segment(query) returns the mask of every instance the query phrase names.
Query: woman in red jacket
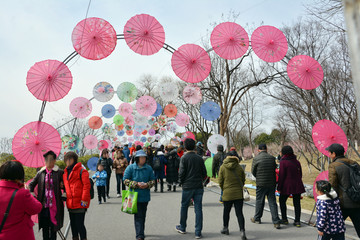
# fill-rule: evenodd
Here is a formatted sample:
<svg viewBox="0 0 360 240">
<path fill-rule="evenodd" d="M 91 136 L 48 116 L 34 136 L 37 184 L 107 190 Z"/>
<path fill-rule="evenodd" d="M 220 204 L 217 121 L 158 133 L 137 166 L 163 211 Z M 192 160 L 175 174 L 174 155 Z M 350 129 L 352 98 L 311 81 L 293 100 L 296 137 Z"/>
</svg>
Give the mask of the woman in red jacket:
<svg viewBox="0 0 360 240">
<path fill-rule="evenodd" d="M 72 230 L 73 240 L 79 240 L 79 234 L 81 240 L 87 239 L 86 229 L 84 224 L 86 209 L 89 208 L 90 202 L 90 187 L 89 175 L 88 171 L 84 168 L 80 162 L 78 164 L 78 155 L 73 152 L 67 152 L 64 157 L 64 160 L 67 167 L 64 169 L 63 179 L 67 198 L 66 203 L 69 213 L 71 229 Z"/>
<path fill-rule="evenodd" d="M 24 189 L 24 170 L 22 164 L 17 161 L 7 161 L 0 168 L 0 223 L 1 223 L 14 191 L 16 191 L 8 216 L 3 227 L 0 231 L 0 239 L 25 240 L 35 240 L 33 229 L 34 224 L 31 219 L 31 215 L 39 214 L 42 209 L 42 204 L 30 194 L 29 190 Z"/>
</svg>

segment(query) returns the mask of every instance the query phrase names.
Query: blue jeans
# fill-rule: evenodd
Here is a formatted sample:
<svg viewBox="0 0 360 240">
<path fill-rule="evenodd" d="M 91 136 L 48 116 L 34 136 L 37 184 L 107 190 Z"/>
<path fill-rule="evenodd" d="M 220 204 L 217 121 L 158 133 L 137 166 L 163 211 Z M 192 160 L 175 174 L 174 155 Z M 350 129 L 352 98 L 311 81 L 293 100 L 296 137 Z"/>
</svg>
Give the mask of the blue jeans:
<svg viewBox="0 0 360 240">
<path fill-rule="evenodd" d="M 145 224 L 146 214 L 147 210 L 148 202 L 138 202 L 137 205 L 137 210 L 138 210 L 137 214 L 134 215 L 134 222 L 136 234 L 136 238 L 145 238 L 145 233 L 144 235 L 145 228 Z"/>
<path fill-rule="evenodd" d="M 196 218 L 195 219 L 195 235 L 201 235 L 203 224 L 202 202 L 203 195 L 204 193 L 204 189 L 202 188 L 200 189 L 193 189 L 183 190 L 182 193 L 181 207 L 180 216 L 180 226 L 181 230 L 186 231 L 186 224 L 188 212 L 189 203 L 191 199 L 192 197 L 194 201 L 195 213 Z"/>
</svg>

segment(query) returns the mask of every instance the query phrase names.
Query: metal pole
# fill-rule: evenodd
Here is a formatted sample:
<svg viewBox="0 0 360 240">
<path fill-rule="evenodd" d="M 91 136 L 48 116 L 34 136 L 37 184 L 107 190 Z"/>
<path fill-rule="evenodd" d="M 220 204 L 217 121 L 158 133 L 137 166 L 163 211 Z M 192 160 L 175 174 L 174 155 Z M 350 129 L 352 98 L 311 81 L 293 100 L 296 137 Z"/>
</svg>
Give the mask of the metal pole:
<svg viewBox="0 0 360 240">
<path fill-rule="evenodd" d="M 359 125 L 360 123 L 360 68 L 357 66 L 360 66 L 360 0 L 343 0 L 345 20 L 347 28 L 348 41 L 350 56 L 352 80 L 354 85 L 354 93 L 356 98 L 357 106 L 357 110 Z"/>
</svg>

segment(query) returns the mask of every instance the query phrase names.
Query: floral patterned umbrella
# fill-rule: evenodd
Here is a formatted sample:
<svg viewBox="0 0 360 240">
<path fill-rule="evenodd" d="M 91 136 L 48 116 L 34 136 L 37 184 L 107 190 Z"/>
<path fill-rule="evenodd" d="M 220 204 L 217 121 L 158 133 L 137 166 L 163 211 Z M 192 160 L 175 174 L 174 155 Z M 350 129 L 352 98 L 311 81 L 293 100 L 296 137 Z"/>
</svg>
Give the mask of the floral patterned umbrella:
<svg viewBox="0 0 360 240">
<path fill-rule="evenodd" d="M 123 103 L 120 105 L 118 110 L 121 116 L 122 115 L 124 117 L 126 117 L 132 114 L 133 110 L 131 104 L 124 102 L 126 103 Z"/>
<path fill-rule="evenodd" d="M 93 95 L 95 99 L 101 102 L 106 102 L 110 101 L 113 97 L 114 93 L 114 89 L 112 85 L 110 83 L 106 82 L 100 82 L 96 84 L 93 89 Z"/>
<path fill-rule="evenodd" d="M 72 100 L 69 107 L 70 109 L 71 114 L 76 118 L 80 118 L 80 119 L 88 117 L 91 114 L 92 110 L 92 106 L 91 102 L 87 99 L 83 97 L 77 97 Z"/>
<path fill-rule="evenodd" d="M 153 97 L 149 96 L 143 96 L 139 98 L 136 103 L 136 108 L 139 114 L 143 115 L 144 116 L 150 116 L 155 113 L 156 109 L 157 109 L 157 105 L 156 101 Z"/>
<path fill-rule="evenodd" d="M 161 83 L 159 86 L 159 94 L 160 98 L 166 102 L 170 102 L 174 100 L 178 97 L 179 91 L 179 90 L 176 84 L 172 83 Z"/>
<path fill-rule="evenodd" d="M 190 120 L 189 116 L 187 114 L 183 113 L 178 113 L 175 119 L 177 125 L 181 127 L 184 127 L 189 124 Z"/>
<path fill-rule="evenodd" d="M 135 100 L 138 94 L 138 91 L 135 85 L 129 82 L 124 82 L 119 85 L 117 89 L 117 94 L 120 100 L 124 102 L 131 102 Z"/>
<path fill-rule="evenodd" d="M 165 106 L 164 111 L 165 115 L 170 118 L 171 117 L 175 117 L 177 113 L 177 109 L 175 105 L 173 104 L 169 104 Z"/>
<path fill-rule="evenodd" d="M 97 116 L 94 116 L 90 118 L 88 122 L 89 127 L 92 129 L 98 129 L 102 126 L 103 122 L 101 118 Z"/>
<path fill-rule="evenodd" d="M 202 97 L 201 89 L 198 86 L 191 84 L 185 87 L 183 91 L 183 97 L 185 101 L 186 102 L 190 104 L 197 104 L 201 101 Z"/>
</svg>

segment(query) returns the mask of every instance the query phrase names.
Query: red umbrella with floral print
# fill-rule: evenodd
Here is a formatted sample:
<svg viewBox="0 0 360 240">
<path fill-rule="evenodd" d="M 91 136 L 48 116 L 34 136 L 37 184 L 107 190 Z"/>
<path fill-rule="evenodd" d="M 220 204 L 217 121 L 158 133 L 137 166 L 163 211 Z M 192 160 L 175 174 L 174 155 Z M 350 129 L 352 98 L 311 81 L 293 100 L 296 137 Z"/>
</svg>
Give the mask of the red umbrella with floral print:
<svg viewBox="0 0 360 240">
<path fill-rule="evenodd" d="M 90 118 L 88 122 L 89 127 L 92 129 L 98 129 L 102 126 L 103 122 L 101 118 L 97 116 L 94 116 Z"/>
<path fill-rule="evenodd" d="M 164 111 L 165 115 L 170 118 L 173 117 L 175 117 L 177 113 L 177 109 L 175 105 L 173 104 L 169 104 L 165 106 Z"/>
<path fill-rule="evenodd" d="M 70 71 L 67 66 L 63 63 L 59 61 L 55 60 L 45 60 L 34 64 L 27 73 L 26 84 L 30 92 L 38 99 L 42 101 L 48 101 L 50 102 L 59 100 L 66 96 L 70 90 L 72 86 L 72 75 Z"/>
<path fill-rule="evenodd" d="M 240 57 L 245 54 L 249 46 L 249 38 L 247 32 L 240 25 L 233 22 L 225 22 L 216 26 L 212 32 L 210 38 L 211 44 L 214 50 L 220 57 L 231 60 L 236 59 Z"/>
<path fill-rule="evenodd" d="M 133 17 L 125 24 L 124 31 L 124 37 L 127 44 L 133 51 L 142 55 L 151 55 L 156 53 L 163 47 L 165 40 L 165 33 L 163 27 L 154 17 L 147 14 L 141 14 Z"/>
<path fill-rule="evenodd" d="M 173 70 L 178 77 L 182 80 L 186 82 L 193 83 L 201 82 L 209 75 L 211 68 L 211 61 L 209 56 L 207 52 L 201 47 L 197 45 L 193 44 L 185 44 L 180 47 L 174 52 L 172 56 L 171 63 Z"/>
<path fill-rule="evenodd" d="M 251 36 L 251 46 L 257 56 L 261 59 L 268 62 L 277 62 L 283 59 L 287 53 L 288 47 L 287 41 L 285 36 L 282 31 L 272 26 L 260 26 L 255 30 Z"/>
<path fill-rule="evenodd" d="M 43 154 L 51 150 L 57 155 L 59 154 L 61 149 L 62 143 L 60 136 L 57 130 L 53 127 L 45 122 L 35 121 L 36 122 L 31 122 L 23 126 L 15 135 L 12 142 L 12 149 L 14 157 L 26 166 L 35 168 L 44 166 L 44 159 Z"/>
<path fill-rule="evenodd" d="M 93 60 L 99 60 L 104 58 L 108 56 L 112 53 L 116 46 L 117 42 L 117 38 L 116 33 L 114 29 L 110 23 L 100 18 L 93 17 L 91 18 L 87 18 L 79 22 L 75 27 L 72 33 L 72 42 L 75 49 L 82 57 Z"/>
<path fill-rule="evenodd" d="M 323 70 L 320 64 L 314 59 L 308 56 L 304 55 L 299 55 L 292 58 L 288 63 L 287 68 L 287 72 L 290 79 L 295 85 L 303 89 L 307 90 L 311 90 L 316 88 L 322 83 L 324 75 Z"/>
</svg>

